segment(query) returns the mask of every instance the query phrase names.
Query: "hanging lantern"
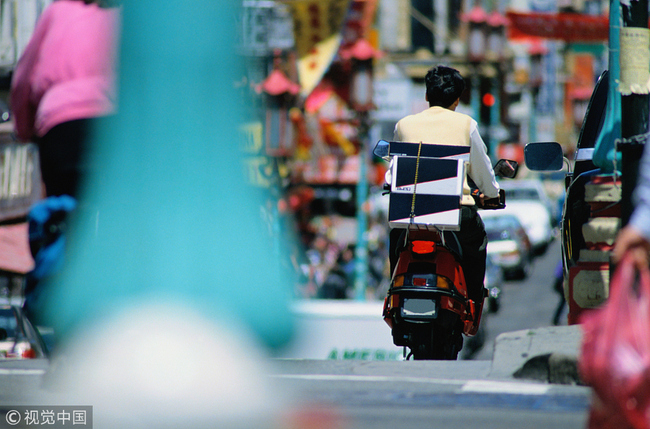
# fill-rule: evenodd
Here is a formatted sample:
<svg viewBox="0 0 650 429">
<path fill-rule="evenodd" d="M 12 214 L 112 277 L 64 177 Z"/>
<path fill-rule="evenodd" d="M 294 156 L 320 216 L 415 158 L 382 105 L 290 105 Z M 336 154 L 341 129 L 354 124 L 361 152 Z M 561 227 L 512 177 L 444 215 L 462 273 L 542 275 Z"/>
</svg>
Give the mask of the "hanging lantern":
<svg viewBox="0 0 650 429">
<path fill-rule="evenodd" d="M 484 59 L 486 51 L 486 29 L 488 16 L 484 9 L 479 6 L 474 6 L 470 12 L 461 16 L 461 19 L 469 23 L 468 57 L 469 60 L 473 62 L 480 62 Z"/>
<path fill-rule="evenodd" d="M 504 58 L 504 50 L 506 43 L 505 31 L 508 21 L 506 17 L 495 10 L 487 18 L 486 23 L 488 27 L 487 50 L 487 56 L 490 61 L 498 61 Z"/>
<path fill-rule="evenodd" d="M 528 53 L 530 57 L 530 77 L 529 82 L 532 87 L 537 88 L 541 86 L 543 82 L 543 73 L 544 75 L 542 60 L 544 55 L 548 54 L 548 50 L 542 41 L 536 40 L 531 45 L 528 50 Z"/>
<path fill-rule="evenodd" d="M 256 88 L 257 93 L 267 93 L 266 100 L 265 129 L 265 139 L 266 153 L 271 156 L 285 156 L 290 155 L 293 150 L 293 125 L 289 113 L 294 104 L 295 97 L 300 92 L 300 86 L 296 83 L 291 81 L 279 68 L 279 60 L 276 58 L 274 69 L 268 77 L 260 84 Z"/>
<path fill-rule="evenodd" d="M 373 60 L 382 56 L 381 52 L 377 50 L 365 39 L 362 38 L 357 40 L 349 46 L 341 49 L 339 53 L 341 58 L 352 62 L 352 66 L 349 98 L 350 103 L 353 108 L 358 111 L 366 112 L 374 108 L 373 97 L 374 93 L 373 88 Z"/>
</svg>

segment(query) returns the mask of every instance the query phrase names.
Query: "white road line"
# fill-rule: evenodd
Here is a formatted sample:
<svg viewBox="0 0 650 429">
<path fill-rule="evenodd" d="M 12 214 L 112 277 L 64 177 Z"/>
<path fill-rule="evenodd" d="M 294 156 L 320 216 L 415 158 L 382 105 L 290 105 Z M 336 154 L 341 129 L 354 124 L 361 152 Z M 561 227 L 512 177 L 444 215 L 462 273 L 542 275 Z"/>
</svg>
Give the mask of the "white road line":
<svg viewBox="0 0 650 429">
<path fill-rule="evenodd" d="M 278 374 L 271 377 L 277 378 L 318 381 L 339 381 L 362 382 L 406 382 L 450 385 L 461 386 L 460 391 L 464 393 L 497 393 L 531 395 L 543 395 L 549 392 L 551 386 L 542 384 L 521 382 L 514 382 L 483 380 L 462 380 L 416 377 L 347 375 L 302 374 Z"/>
<path fill-rule="evenodd" d="M 46 371 L 42 369 L 4 369 L 0 368 L 0 375 L 43 375 Z"/>
<path fill-rule="evenodd" d="M 433 378 L 417 377 L 376 376 L 350 375 L 334 375 L 312 374 L 278 374 L 271 377 L 280 378 L 305 380 L 322 381 L 352 381 L 375 382 L 411 382 L 420 383 L 439 384 L 456 385 L 460 386 L 466 383 L 466 380 L 437 379 Z"/>
<path fill-rule="evenodd" d="M 541 384 L 510 382 L 482 380 L 469 380 L 461 387 L 461 392 L 487 393 L 503 393 L 529 395 L 544 395 L 549 391 L 550 386 Z"/>
</svg>

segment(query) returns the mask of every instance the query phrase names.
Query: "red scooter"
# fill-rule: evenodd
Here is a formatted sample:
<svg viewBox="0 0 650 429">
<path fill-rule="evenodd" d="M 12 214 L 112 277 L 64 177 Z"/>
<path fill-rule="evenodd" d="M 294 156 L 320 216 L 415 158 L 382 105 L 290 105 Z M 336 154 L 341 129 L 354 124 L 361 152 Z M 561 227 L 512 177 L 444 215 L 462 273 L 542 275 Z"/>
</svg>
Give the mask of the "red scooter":
<svg viewBox="0 0 650 429">
<path fill-rule="evenodd" d="M 469 299 L 464 274 L 460 264 L 461 250 L 453 230 L 459 230 L 460 198 L 464 176 L 464 160 L 469 156 L 469 148 L 396 142 L 381 141 L 375 146 L 375 155 L 391 161 L 391 177 L 385 187 L 391 198 L 389 209 L 389 225 L 403 230 L 397 245 L 397 259 L 384 305 L 383 318 L 392 330 L 393 344 L 404 347 L 405 358 L 419 360 L 455 360 L 463 345 L 463 335 L 474 336 L 480 325 L 483 303 Z M 493 169 L 498 176 L 514 178 L 518 168 L 517 161 L 500 160 Z M 505 196 L 502 191 L 499 198 L 484 200 L 474 197 L 481 209 L 505 208 Z M 418 185 L 427 191 L 435 194 L 417 194 Z M 450 168 L 438 160 L 455 160 Z M 411 201 L 410 209 L 402 207 L 407 200 Z M 417 167 L 409 168 L 413 164 Z"/>
</svg>

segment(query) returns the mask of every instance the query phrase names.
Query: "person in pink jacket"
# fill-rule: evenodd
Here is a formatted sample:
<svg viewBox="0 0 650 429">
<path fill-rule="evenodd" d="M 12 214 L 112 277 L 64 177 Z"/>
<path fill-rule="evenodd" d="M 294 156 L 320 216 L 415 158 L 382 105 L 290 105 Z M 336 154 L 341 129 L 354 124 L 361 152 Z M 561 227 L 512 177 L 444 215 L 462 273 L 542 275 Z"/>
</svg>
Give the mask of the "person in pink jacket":
<svg viewBox="0 0 650 429">
<path fill-rule="evenodd" d="M 104 0 L 55 0 L 41 15 L 36 25 L 34 32 L 13 73 L 10 94 L 10 102 L 14 120 L 15 134 L 19 140 L 36 142 L 39 147 L 41 172 L 48 196 L 65 195 L 76 196 L 78 189 L 81 172 L 80 166 L 93 120 L 113 113 L 116 106 L 115 72 L 119 18 L 119 9 Z"/>
</svg>

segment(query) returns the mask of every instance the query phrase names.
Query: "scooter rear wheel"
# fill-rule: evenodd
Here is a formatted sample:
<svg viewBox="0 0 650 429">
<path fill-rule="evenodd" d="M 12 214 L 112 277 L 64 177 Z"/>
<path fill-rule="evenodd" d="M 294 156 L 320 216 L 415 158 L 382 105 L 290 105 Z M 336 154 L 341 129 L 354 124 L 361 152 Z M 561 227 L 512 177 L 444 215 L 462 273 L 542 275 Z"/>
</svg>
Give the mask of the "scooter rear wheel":
<svg viewBox="0 0 650 429">
<path fill-rule="evenodd" d="M 436 324 L 431 324 L 417 333 L 415 333 L 411 347 L 411 354 L 414 360 L 456 360 L 463 345 L 462 327 L 457 325 L 451 330 Z"/>
</svg>

